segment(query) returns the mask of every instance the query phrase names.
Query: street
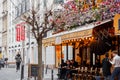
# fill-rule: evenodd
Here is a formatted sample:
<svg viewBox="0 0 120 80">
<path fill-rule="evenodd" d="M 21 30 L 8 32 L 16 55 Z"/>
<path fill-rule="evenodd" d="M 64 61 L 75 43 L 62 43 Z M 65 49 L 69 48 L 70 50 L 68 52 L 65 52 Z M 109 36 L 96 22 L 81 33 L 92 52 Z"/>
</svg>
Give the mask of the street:
<svg viewBox="0 0 120 80">
<path fill-rule="evenodd" d="M 15 66 L 11 65 L 13 66 L 9 66 L 8 68 L 1 68 L 0 73 L 0 80 L 20 80 L 21 71 L 16 72 L 16 70 Z M 51 80 L 51 69 L 48 69 L 47 74 L 44 73 L 44 79 L 42 80 Z M 24 77 L 24 79 L 22 80 L 27 80 L 28 77 L 27 76 L 28 74 L 27 69 L 28 71 L 27 66 L 25 66 Z M 54 74 L 53 78 L 54 76 L 54 80 L 58 79 L 57 78 L 57 68 L 56 70 L 55 68 L 53 76 Z M 32 80 L 34 80 L 34 78 L 29 79 Z M 44 72 L 45 72 L 45 71 L 44 70 Z"/>
</svg>

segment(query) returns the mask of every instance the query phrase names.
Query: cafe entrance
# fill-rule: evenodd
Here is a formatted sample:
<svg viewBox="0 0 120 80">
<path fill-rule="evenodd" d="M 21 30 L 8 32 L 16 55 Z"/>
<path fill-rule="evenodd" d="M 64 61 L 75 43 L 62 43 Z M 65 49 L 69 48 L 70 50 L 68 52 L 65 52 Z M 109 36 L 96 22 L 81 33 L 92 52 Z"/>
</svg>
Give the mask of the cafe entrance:
<svg viewBox="0 0 120 80">
<path fill-rule="evenodd" d="M 73 33 L 67 34 L 60 36 L 61 38 L 61 44 L 57 45 L 55 45 L 55 47 L 56 61 L 55 59 L 56 63 L 55 61 L 56 65 L 55 63 L 56 67 L 60 66 L 58 65 L 61 64 L 62 61 L 66 62 L 66 60 L 74 60 L 80 64 L 81 66 L 81 64 L 84 65 L 90 64 L 90 46 L 91 40 L 92 42 L 94 38 L 92 36 L 92 29 L 87 29 L 89 30 L 84 30 L 79 32 L 75 32 Z"/>
</svg>

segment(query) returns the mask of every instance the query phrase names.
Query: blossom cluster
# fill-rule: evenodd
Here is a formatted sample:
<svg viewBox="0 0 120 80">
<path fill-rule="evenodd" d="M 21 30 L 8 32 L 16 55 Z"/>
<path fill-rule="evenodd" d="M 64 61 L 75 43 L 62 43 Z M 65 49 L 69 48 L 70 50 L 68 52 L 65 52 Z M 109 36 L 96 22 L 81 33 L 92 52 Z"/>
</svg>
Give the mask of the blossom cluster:
<svg viewBox="0 0 120 80">
<path fill-rule="evenodd" d="M 97 4 L 94 6 L 91 4 L 88 5 L 87 3 L 85 4 L 81 3 L 80 2 L 78 6 L 78 2 L 72 1 L 68 1 L 70 2 L 65 3 L 62 5 L 63 9 L 58 11 L 55 13 L 54 14 L 55 22 L 56 26 L 55 29 L 54 27 L 55 31 L 62 30 L 67 30 L 82 26 L 88 24 L 94 23 L 94 24 L 99 22 L 104 21 L 104 20 L 113 18 L 115 14 L 119 13 L 120 15 L 120 3 L 119 1 L 117 2 L 111 0 L 107 1 L 109 0 L 102 2 L 98 4 Z"/>
</svg>

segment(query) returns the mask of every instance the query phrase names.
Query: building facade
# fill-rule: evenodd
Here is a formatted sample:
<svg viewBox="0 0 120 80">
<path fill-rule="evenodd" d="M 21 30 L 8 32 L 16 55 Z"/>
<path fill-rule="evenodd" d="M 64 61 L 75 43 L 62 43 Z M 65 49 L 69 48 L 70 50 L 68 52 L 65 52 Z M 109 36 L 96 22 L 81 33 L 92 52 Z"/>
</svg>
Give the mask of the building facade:
<svg viewBox="0 0 120 80">
<path fill-rule="evenodd" d="M 0 14 L 0 25 L 1 23 L 0 30 L 0 58 L 2 58 L 2 11 L 3 7 L 2 9 L 3 5 L 2 7 L 2 1 L 0 1 L 0 11 L 1 9 Z"/>
<path fill-rule="evenodd" d="M 9 21 L 8 17 L 9 17 L 7 9 L 8 11 L 9 7 L 8 9 L 9 4 L 8 6 L 8 1 L 6 0 L 2 0 L 2 14 L 1 12 L 2 16 L 2 50 L 3 58 L 8 57 L 8 55 L 7 48 L 8 50 L 7 45 L 8 45 L 7 41 L 8 37 L 7 39 L 8 35 L 7 30 L 9 24 L 8 20 Z"/>
<path fill-rule="evenodd" d="M 21 40 L 17 41 L 17 27 L 18 27 L 17 25 L 24 23 L 24 22 L 25 21 L 20 18 L 24 15 L 29 15 L 29 14 L 33 7 L 34 5 L 34 9 L 39 12 L 40 17 L 41 19 L 41 23 L 44 16 L 44 12 L 45 14 L 46 10 L 50 10 L 54 7 L 52 6 L 54 2 L 53 0 L 46 1 L 48 0 L 21 0 L 18 1 L 14 0 L 10 0 L 9 4 L 11 7 L 11 9 L 8 9 L 9 15 L 10 15 L 9 20 L 10 20 L 10 24 L 11 25 L 7 26 L 7 33 L 9 34 L 7 38 L 8 39 L 7 42 L 8 42 L 7 47 L 7 54 L 9 54 L 9 62 L 15 62 L 15 59 L 14 58 L 17 53 L 20 53 L 26 64 L 28 63 L 32 63 L 36 64 L 38 61 L 37 52 L 38 54 L 37 49 L 37 44 L 35 38 L 34 39 L 32 32 L 31 33 L 31 28 L 27 23 L 23 24 L 25 27 L 25 40 Z M 43 49 L 43 61 L 45 60 L 46 56 L 45 57 L 44 55 L 46 51 L 44 51 L 44 46 Z M 52 35 L 50 30 L 47 35 L 49 36 Z M 54 55 L 54 48 L 52 48 L 52 51 Z M 52 63 L 56 61 L 52 60 Z M 50 57 L 47 56 L 48 57 L 47 59 Z M 47 51 L 49 50 L 48 48 Z M 50 56 L 51 58 L 51 55 L 49 55 Z M 49 61 L 51 59 L 48 60 Z"/>
<path fill-rule="evenodd" d="M 61 4 L 64 3 L 71 5 L 70 8 L 73 8 L 73 10 L 76 10 L 75 6 L 73 4 L 68 2 L 73 0 L 17 0 L 3 0 L 2 2 L 4 15 L 2 17 L 2 24 L 3 28 L 2 37 L 2 53 L 6 56 L 4 57 L 8 57 L 9 62 L 15 62 L 15 60 L 14 58 L 17 53 L 20 53 L 22 57 L 26 64 L 31 63 L 37 64 L 38 60 L 37 44 L 36 41 L 31 31 L 31 26 L 24 22 L 24 20 L 20 19 L 24 16 L 23 15 L 31 16 L 30 13 L 33 8 L 37 11 L 39 12 L 38 17 L 40 17 L 40 22 L 42 22 L 43 21 L 45 12 L 51 10 L 54 12 L 55 11 L 57 12 L 58 10 L 66 9 L 61 6 Z M 93 29 L 98 26 L 108 22 L 112 19 L 115 13 L 106 17 L 104 13 L 103 14 L 103 19 L 104 20 L 100 21 L 101 19 L 99 15 L 93 15 L 93 17 L 86 18 L 85 21 L 81 21 L 77 28 L 72 28 L 74 29 L 70 30 L 55 34 L 53 34 L 53 30 L 52 30 L 47 33 L 47 38 L 46 36 L 43 40 L 43 46 L 42 53 L 43 61 L 45 65 L 51 65 L 57 67 L 61 64 L 61 60 L 64 59 L 64 61 L 73 59 L 76 60 L 77 60 L 77 56 L 78 54 L 83 58 L 79 61 L 82 62 L 90 62 L 91 58 L 93 58 L 89 56 L 95 56 L 93 55 L 95 54 L 91 55 L 90 50 L 90 45 L 93 40 L 94 38 L 95 40 L 96 35 L 93 36 Z M 17 29 L 18 31 L 18 26 L 20 25 L 23 24 L 21 25 L 26 27 L 24 28 L 25 32 L 25 40 L 21 40 L 21 37 L 18 41 Z M 76 18 L 84 19 L 84 16 L 91 15 L 92 12 L 88 8 L 88 4 L 84 4 L 83 8 L 87 11 L 88 9 L 88 12 L 81 11 L 80 15 L 77 17 Z M 101 8 L 97 8 L 99 9 L 97 9 L 93 11 L 97 14 Z M 93 18 L 95 16 L 97 16 L 98 21 Z M 80 8 L 82 4 L 78 4 L 80 5 L 76 8 Z M 67 9 L 69 9 L 69 7 L 66 8 Z M 106 10 L 105 8 L 105 12 L 107 12 Z M 108 28 L 106 28 L 107 30 L 108 32 Z M 109 4 L 113 5 L 112 3 Z M 71 15 L 70 17 L 73 15 L 69 14 Z M 104 19 L 108 18 L 107 19 L 107 20 Z M 92 22 L 90 21 L 91 19 L 92 21 Z M 72 26 L 75 27 L 75 25 Z M 74 15 L 77 13 L 73 14 Z M 94 22 L 96 21 L 97 23 Z"/>
</svg>

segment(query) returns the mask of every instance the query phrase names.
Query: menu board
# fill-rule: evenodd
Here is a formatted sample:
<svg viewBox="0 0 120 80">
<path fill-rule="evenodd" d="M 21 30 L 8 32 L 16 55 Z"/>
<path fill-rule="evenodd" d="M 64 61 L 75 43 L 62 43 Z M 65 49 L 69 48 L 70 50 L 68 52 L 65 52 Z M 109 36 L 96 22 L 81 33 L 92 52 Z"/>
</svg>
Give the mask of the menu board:
<svg viewBox="0 0 120 80">
<path fill-rule="evenodd" d="M 39 69 L 38 64 L 31 64 L 30 63 L 29 68 L 28 72 L 29 70 L 28 75 L 30 77 L 37 77 L 38 75 L 38 67 Z"/>
</svg>

